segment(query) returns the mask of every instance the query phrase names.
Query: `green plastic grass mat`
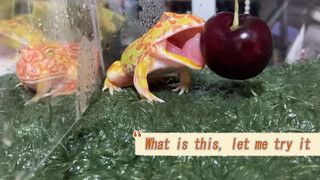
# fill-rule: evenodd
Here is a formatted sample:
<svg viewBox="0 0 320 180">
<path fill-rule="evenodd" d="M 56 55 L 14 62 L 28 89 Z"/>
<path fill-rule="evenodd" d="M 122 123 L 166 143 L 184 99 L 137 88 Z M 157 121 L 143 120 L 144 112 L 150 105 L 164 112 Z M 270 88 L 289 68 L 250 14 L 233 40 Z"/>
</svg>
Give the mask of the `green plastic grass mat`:
<svg viewBox="0 0 320 180">
<path fill-rule="evenodd" d="M 76 117 L 74 104 L 75 100 L 75 96 L 62 96 L 42 101 L 39 103 L 35 103 L 25 106 L 25 103 L 29 101 L 35 94 L 27 91 L 22 87 L 16 86 L 19 82 L 15 75 L 6 75 L 1 77 L 0 78 L 0 179 L 15 179 L 15 177 L 23 177 L 27 176 L 28 172 L 37 166 L 53 148 L 56 143 L 63 135 L 70 128 L 74 122 Z"/>
<path fill-rule="evenodd" d="M 320 169 L 320 157 L 148 157 L 134 156 L 134 141 L 132 134 L 134 130 L 142 130 L 146 132 L 320 132 L 320 61 L 311 61 L 305 64 L 289 65 L 278 68 L 268 68 L 260 76 L 244 81 L 232 81 L 220 78 L 208 69 L 201 71 L 192 71 L 192 84 L 190 92 L 181 96 L 176 92 L 172 92 L 170 87 L 163 85 L 153 86 L 151 90 L 155 95 L 163 99 L 167 103 L 150 103 L 141 99 L 134 88 L 127 88 L 112 96 L 107 92 L 95 94 L 88 109 L 80 120 L 44 163 L 36 172 L 33 179 L 173 179 L 275 179 L 283 180 L 302 179 L 319 179 Z M 22 133 L 17 133 L 17 130 L 23 131 L 27 127 L 33 130 L 33 125 L 54 124 L 55 132 L 64 131 L 65 126 L 57 117 L 65 115 L 68 111 L 73 112 L 71 97 L 59 97 L 32 106 L 45 108 L 53 102 L 59 102 L 51 108 L 56 111 L 48 110 L 53 115 L 28 121 L 24 125 L 16 124 L 13 128 L 15 139 L 24 138 L 24 142 L 35 143 L 49 142 L 41 138 L 33 139 Z M 1 166 L 13 175 L 19 170 L 30 168 L 30 163 L 21 168 L 13 162 L 22 158 L 13 159 L 7 158 L 6 154 L 1 153 Z M 27 117 L 31 114 L 38 117 L 39 110 L 24 110 L 30 107 L 17 107 L 21 117 Z M 11 96 L 17 96 L 21 100 L 28 99 L 22 97 L 26 92 L 19 88 L 9 91 Z M 2 81 L 17 81 L 14 76 L 1 77 L 0 88 L 9 86 Z M 5 118 L 1 115 L 0 124 L 4 119 L 8 122 L 16 122 L 14 114 L 8 114 Z M 0 100 L 1 108 L 7 108 L 5 103 Z M 25 157 L 24 161 L 29 162 L 31 157 Z M 15 148 L 10 150 L 14 157 Z"/>
</svg>

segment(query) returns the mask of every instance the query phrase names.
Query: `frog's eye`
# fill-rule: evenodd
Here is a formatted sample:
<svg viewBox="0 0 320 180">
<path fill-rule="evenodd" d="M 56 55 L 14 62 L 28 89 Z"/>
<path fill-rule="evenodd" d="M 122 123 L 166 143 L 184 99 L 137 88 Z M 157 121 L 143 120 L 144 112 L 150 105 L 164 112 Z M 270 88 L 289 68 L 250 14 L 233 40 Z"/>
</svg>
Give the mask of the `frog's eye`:
<svg viewBox="0 0 320 180">
<path fill-rule="evenodd" d="M 45 53 L 47 57 L 52 57 L 53 56 L 55 51 L 53 50 L 55 49 L 50 48 L 46 50 L 45 49 Z"/>
</svg>

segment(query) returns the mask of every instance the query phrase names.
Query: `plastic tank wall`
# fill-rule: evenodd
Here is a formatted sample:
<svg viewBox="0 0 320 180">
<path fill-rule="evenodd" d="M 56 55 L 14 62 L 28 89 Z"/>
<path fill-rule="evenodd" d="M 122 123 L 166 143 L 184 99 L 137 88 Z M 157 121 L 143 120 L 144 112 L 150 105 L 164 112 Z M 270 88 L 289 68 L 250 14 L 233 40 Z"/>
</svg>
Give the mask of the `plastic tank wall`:
<svg viewBox="0 0 320 180">
<path fill-rule="evenodd" d="M 88 105 L 91 95 L 99 89 L 105 64 L 102 59 L 101 41 L 103 33 L 112 28 L 99 29 L 98 14 L 109 16 L 108 14 L 103 14 L 105 10 L 100 2 L 92 1 L 77 1 L 57 0 L 53 1 L 13 0 L 1 0 L 0 23 L 0 125 L 0 137 L 1 141 L 0 152 L 0 178 L 28 178 L 56 147 L 64 136 L 75 124 Z"/>
</svg>

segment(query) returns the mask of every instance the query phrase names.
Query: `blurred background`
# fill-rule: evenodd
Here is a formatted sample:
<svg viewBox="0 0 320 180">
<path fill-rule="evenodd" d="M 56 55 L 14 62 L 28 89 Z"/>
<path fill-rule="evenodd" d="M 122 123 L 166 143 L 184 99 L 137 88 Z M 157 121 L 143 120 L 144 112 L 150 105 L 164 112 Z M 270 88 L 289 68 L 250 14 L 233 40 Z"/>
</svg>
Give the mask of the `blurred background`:
<svg viewBox="0 0 320 180">
<path fill-rule="evenodd" d="M 240 13 L 248 13 L 255 16 L 258 16 L 267 22 L 272 32 L 274 41 L 274 53 L 270 65 L 275 66 L 279 66 L 285 63 L 291 64 L 301 60 L 304 61 L 308 59 L 315 59 L 319 58 L 320 52 L 320 0 L 272 0 L 268 1 L 262 0 L 239 0 L 240 6 Z M 226 11 L 234 12 L 234 0 L 165 0 L 165 11 L 170 11 L 180 13 L 193 13 L 207 19 L 215 13 Z M 134 15 L 135 10 L 139 12 L 143 10 L 143 4 L 137 0 L 106 0 L 112 9 L 116 10 L 116 11 L 129 13 L 128 17 L 139 20 L 137 12 L 135 17 Z M 156 9 L 161 9 L 161 6 L 158 5 Z M 140 29 L 139 32 L 146 32 Z M 156 17 L 152 19 L 157 19 Z"/>
<path fill-rule="evenodd" d="M 157 22 L 164 11 L 169 11 L 179 13 L 193 13 L 198 15 L 206 20 L 216 13 L 227 11 L 234 12 L 234 0 L 165 0 L 161 1 L 157 0 L 98 0 L 104 8 L 100 8 L 99 23 L 102 30 L 101 33 L 103 57 L 104 61 L 104 70 L 112 64 L 116 60 L 120 59 L 122 53 L 129 44 L 142 35 Z M 285 63 L 291 64 L 300 61 L 304 61 L 308 59 L 319 59 L 320 49 L 320 0 L 273 0 L 269 1 L 259 0 L 239 0 L 240 6 L 240 13 L 245 13 L 260 17 L 268 24 L 272 32 L 274 41 L 274 53 L 270 65 L 275 66 L 279 66 Z M 44 14 L 45 9 L 39 10 L 39 7 L 34 7 L 33 3 L 39 0 L 31 1 L 15 0 L 15 6 L 4 5 L 0 6 L 0 19 L 5 19 L 9 18 L 9 11 L 19 14 L 25 14 L 28 12 L 34 12 L 39 16 L 39 12 Z M 10 72 L 14 71 L 14 66 L 7 67 L 0 69 L 0 75 L 7 73 L 8 67 Z M 6 56 L 11 56 L 2 51 L 9 52 L 13 49 L 4 48 L 0 48 L 0 60 L 3 53 Z M 69 32 L 74 36 L 75 30 Z M 3 2 L 10 2 L 14 0 L 7 0 Z M 84 32 L 88 29 L 82 28 Z"/>
</svg>

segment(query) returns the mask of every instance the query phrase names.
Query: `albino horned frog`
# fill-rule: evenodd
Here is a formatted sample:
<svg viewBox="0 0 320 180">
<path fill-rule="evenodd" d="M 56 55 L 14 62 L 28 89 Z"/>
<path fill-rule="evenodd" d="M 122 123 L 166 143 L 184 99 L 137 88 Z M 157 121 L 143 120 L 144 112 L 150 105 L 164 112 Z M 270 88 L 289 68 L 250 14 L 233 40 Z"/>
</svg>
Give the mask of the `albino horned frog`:
<svg viewBox="0 0 320 180">
<path fill-rule="evenodd" d="M 130 86 L 134 85 L 141 97 L 151 101 L 164 102 L 163 100 L 152 94 L 149 90 L 147 76 L 159 76 L 167 74 L 178 73 L 179 75 L 180 82 L 177 86 L 176 91 L 180 90 L 180 95 L 189 91 L 191 80 L 189 68 L 196 69 L 202 69 L 205 65 L 200 49 L 200 38 L 205 22 L 203 19 L 191 14 L 186 14 L 164 13 L 159 23 L 158 23 L 144 35 L 128 46 L 122 56 L 121 61 L 114 62 L 107 72 L 107 77 L 105 81 L 103 90 L 109 89 L 110 93 L 113 94 L 113 91 L 120 91 L 122 87 Z"/>
<path fill-rule="evenodd" d="M 79 45 L 75 43 L 50 43 L 42 45 L 24 48 L 20 50 L 21 56 L 19 60 L 16 65 L 16 73 L 21 83 L 26 89 L 30 89 L 36 91 L 36 96 L 30 101 L 36 101 L 43 97 L 51 96 L 64 95 L 72 94 L 75 90 L 77 85 L 77 63 L 79 51 Z"/>
</svg>

